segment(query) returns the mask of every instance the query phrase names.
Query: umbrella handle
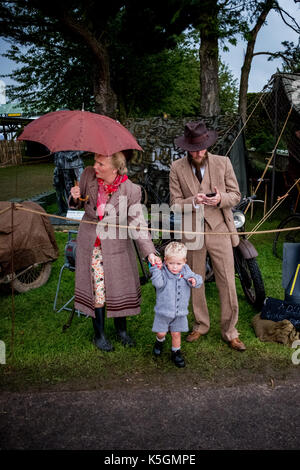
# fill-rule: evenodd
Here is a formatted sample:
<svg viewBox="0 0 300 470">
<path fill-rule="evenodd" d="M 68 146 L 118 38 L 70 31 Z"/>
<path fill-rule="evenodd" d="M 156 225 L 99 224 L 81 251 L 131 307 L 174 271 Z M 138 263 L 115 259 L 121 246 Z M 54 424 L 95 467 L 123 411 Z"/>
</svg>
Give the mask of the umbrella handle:
<svg viewBox="0 0 300 470">
<path fill-rule="evenodd" d="M 79 196 L 79 200 L 84 202 L 88 201 L 89 197 L 89 195 L 88 195 L 84 198 L 80 198 Z M 75 186 L 79 186 L 79 183 L 76 179 L 75 182 Z"/>
</svg>

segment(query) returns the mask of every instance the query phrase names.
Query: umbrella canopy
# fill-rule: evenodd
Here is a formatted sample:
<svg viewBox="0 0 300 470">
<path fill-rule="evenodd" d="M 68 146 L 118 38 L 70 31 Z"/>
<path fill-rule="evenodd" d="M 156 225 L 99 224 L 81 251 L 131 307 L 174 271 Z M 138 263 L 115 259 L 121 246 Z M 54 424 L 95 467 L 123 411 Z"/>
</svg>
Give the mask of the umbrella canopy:
<svg viewBox="0 0 300 470">
<path fill-rule="evenodd" d="M 118 122 L 106 116 L 86 111 L 75 111 L 63 110 L 48 113 L 26 125 L 18 140 L 26 140 L 38 142 L 46 146 L 52 152 L 75 150 L 80 151 L 92 152 L 107 156 L 123 150 L 132 149 L 143 150 L 139 145 L 131 133 L 122 125 Z"/>
</svg>

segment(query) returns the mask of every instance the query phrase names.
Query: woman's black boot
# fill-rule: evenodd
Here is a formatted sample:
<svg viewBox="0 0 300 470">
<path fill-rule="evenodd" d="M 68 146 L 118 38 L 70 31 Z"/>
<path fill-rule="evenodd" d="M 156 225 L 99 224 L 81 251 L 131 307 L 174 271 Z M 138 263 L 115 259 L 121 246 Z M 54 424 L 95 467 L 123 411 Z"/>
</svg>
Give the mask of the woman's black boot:
<svg viewBox="0 0 300 470">
<path fill-rule="evenodd" d="M 105 307 L 101 307 L 99 308 L 95 308 L 95 318 L 92 318 L 95 335 L 93 342 L 94 342 L 95 346 L 101 350 L 108 352 L 113 351 L 114 349 L 112 345 L 106 338 L 104 334 L 105 311 Z"/>
<path fill-rule="evenodd" d="M 135 346 L 135 343 L 126 332 L 126 317 L 116 317 L 115 319 L 114 317 L 114 322 L 117 335 L 121 342 L 124 346 L 128 346 L 130 347 Z"/>
</svg>

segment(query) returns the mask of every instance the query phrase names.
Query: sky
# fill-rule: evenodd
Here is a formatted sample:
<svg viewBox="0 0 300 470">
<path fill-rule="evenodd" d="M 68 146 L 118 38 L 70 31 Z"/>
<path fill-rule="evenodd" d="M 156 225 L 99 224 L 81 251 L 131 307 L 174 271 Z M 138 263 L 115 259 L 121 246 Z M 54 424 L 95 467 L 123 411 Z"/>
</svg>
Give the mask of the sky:
<svg viewBox="0 0 300 470">
<path fill-rule="evenodd" d="M 272 11 L 268 16 L 266 25 L 259 32 L 255 48 L 255 52 L 265 51 L 274 52 L 282 49 L 281 42 L 285 40 L 292 41 L 297 44 L 299 35 L 284 24 L 279 14 Z M 248 92 L 257 92 L 261 91 L 281 64 L 281 58 L 270 62 L 267 55 L 261 55 L 253 58 L 252 66 L 250 74 Z M 246 48 L 246 43 L 240 39 L 236 47 L 229 45 L 230 49 L 227 53 L 220 51 L 220 55 L 223 62 L 227 64 L 233 75 L 237 79 L 239 85 L 240 73 Z M 292 0 L 279 0 L 280 5 L 296 19 L 300 23 L 300 0 L 296 3 Z M 0 57 L 0 74 L 11 73 L 17 65 L 5 58 Z M 8 47 L 7 43 L 0 37 L 0 54 L 4 52 Z M 7 84 L 11 85 L 14 83 L 11 79 L 5 78 L 0 78 Z"/>
<path fill-rule="evenodd" d="M 278 13 L 271 11 L 267 18 L 267 24 L 265 24 L 258 34 L 254 52 L 275 52 L 283 49 L 281 42 L 286 40 L 292 41 L 297 45 L 299 37 L 292 29 L 285 25 Z M 249 83 L 248 92 L 260 92 L 268 82 L 271 77 L 281 65 L 282 59 L 277 59 L 272 61 L 268 61 L 268 55 L 260 55 L 253 58 L 251 70 L 249 78 Z M 240 40 L 236 47 L 230 46 L 230 51 L 226 53 L 221 52 L 221 59 L 228 65 L 234 76 L 239 81 L 244 55 L 246 51 L 246 42 Z M 279 0 L 280 6 L 290 14 L 300 24 L 300 0 L 295 5 L 294 0 Z"/>
</svg>

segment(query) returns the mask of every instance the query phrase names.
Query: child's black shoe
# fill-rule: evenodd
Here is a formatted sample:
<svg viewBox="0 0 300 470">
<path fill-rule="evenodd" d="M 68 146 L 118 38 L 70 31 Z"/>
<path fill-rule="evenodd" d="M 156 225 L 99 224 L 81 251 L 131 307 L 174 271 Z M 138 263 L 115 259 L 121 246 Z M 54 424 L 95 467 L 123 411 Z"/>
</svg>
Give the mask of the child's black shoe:
<svg viewBox="0 0 300 470">
<path fill-rule="evenodd" d="M 160 341 L 156 340 L 156 341 L 153 348 L 153 353 L 155 357 L 157 357 L 161 356 L 163 348 L 164 342 L 165 341 Z"/>
<path fill-rule="evenodd" d="M 183 356 L 181 355 L 181 351 L 179 348 L 179 350 L 171 352 L 171 359 L 177 367 L 181 367 L 179 368 L 185 367 L 185 362 Z"/>
</svg>

